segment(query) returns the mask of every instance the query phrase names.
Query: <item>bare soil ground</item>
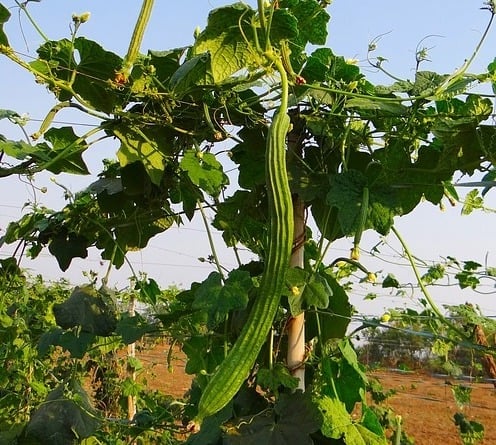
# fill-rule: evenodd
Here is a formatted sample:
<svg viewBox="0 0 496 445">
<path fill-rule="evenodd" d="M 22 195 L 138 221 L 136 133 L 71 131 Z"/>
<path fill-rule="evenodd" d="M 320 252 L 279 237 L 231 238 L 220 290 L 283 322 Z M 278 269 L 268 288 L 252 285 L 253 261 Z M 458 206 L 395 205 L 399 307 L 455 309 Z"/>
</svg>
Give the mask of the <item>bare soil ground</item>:
<svg viewBox="0 0 496 445">
<path fill-rule="evenodd" d="M 433 377 L 425 373 L 401 373 L 389 371 L 375 371 L 369 376 L 377 378 L 385 390 L 393 389 L 397 392 L 385 402 L 398 414 L 402 416 L 404 429 L 409 436 L 414 439 L 416 445 L 458 445 L 462 444 L 453 420 L 453 415 L 460 410 L 455 403 L 451 387 L 445 379 Z M 168 345 L 162 344 L 136 355 L 144 363 L 145 370 L 141 377 L 147 379 L 147 386 L 151 389 L 157 389 L 167 394 L 182 396 L 189 388 L 191 378 L 184 371 L 185 360 L 178 351 L 174 352 L 172 373 L 167 366 Z M 452 384 L 463 384 L 472 388 L 470 405 L 464 408 L 462 412 L 468 420 L 475 420 L 485 426 L 485 438 L 482 445 L 496 445 L 496 391 L 491 383 L 475 383 L 450 380 Z"/>
<path fill-rule="evenodd" d="M 396 413 L 402 416 L 405 430 L 410 437 L 415 438 L 415 445 L 429 445 L 433 444 L 454 445 L 462 444 L 453 420 L 453 415 L 460 410 L 455 403 L 451 387 L 445 379 L 437 378 L 421 373 L 412 373 L 404 374 L 393 372 L 375 372 L 370 375 L 377 378 L 385 389 L 393 389 L 397 392 L 387 401 Z M 470 405 L 464 408 L 462 412 L 468 420 L 474 420 L 484 425 L 485 429 L 484 445 L 496 444 L 496 392 L 492 384 L 484 383 L 473 383 L 450 380 L 452 384 L 463 384 L 472 388 Z"/>
</svg>

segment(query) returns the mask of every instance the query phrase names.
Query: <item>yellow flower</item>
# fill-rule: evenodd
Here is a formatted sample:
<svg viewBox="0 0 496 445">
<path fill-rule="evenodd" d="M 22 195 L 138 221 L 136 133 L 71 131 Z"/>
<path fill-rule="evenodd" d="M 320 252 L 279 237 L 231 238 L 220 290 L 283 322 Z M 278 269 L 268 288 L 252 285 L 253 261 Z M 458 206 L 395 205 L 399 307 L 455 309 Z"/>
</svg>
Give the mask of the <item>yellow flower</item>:
<svg viewBox="0 0 496 445">
<path fill-rule="evenodd" d="M 367 282 L 369 282 L 373 284 L 376 283 L 377 279 L 376 274 L 371 272 L 370 271 L 367 275 L 367 279 L 366 277 Z"/>
<path fill-rule="evenodd" d="M 385 312 L 381 317 L 381 322 L 383 323 L 387 323 L 391 318 L 391 314 L 389 312 Z"/>
<path fill-rule="evenodd" d="M 291 291 L 292 295 L 295 296 L 299 296 L 300 294 L 300 290 L 298 286 L 292 286 Z"/>
<path fill-rule="evenodd" d="M 356 246 L 351 249 L 350 258 L 355 261 L 359 261 L 360 257 L 360 250 L 359 246 Z"/>
</svg>

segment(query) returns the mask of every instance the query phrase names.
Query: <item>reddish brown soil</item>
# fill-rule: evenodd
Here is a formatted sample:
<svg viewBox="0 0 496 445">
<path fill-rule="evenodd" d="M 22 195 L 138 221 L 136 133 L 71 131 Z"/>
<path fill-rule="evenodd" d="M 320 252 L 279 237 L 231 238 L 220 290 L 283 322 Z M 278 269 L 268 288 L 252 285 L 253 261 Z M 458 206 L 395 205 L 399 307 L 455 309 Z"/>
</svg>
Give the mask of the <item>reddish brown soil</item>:
<svg viewBox="0 0 496 445">
<path fill-rule="evenodd" d="M 397 393 L 388 399 L 387 403 L 398 414 L 402 416 L 404 429 L 409 436 L 414 439 L 416 445 L 458 445 L 462 444 L 453 421 L 453 415 L 460 410 L 455 403 L 450 384 L 446 383 L 445 379 L 432 377 L 424 373 L 401 373 L 385 371 L 383 372 L 372 372 L 369 376 L 377 378 L 385 389 L 394 389 Z M 179 352 L 175 350 L 172 372 L 167 369 L 167 361 L 168 345 L 162 344 L 149 351 L 137 354 L 138 358 L 144 363 L 145 370 L 140 377 L 147 379 L 147 386 L 151 389 L 157 389 L 167 394 L 181 396 L 188 390 L 190 382 L 190 376 L 184 374 L 185 361 Z M 474 420 L 484 425 L 485 429 L 485 438 L 482 444 L 489 445 L 496 444 L 496 391 L 492 384 L 451 381 L 453 385 L 461 383 L 472 388 L 470 405 L 463 409 L 463 413 L 468 420 Z"/>
<path fill-rule="evenodd" d="M 142 352 L 137 351 L 136 356 L 143 364 L 144 370 L 140 372 L 139 377 L 146 380 L 148 388 L 152 390 L 158 390 L 165 394 L 169 394 L 177 397 L 181 397 L 190 389 L 191 377 L 185 373 L 185 358 L 178 348 L 174 346 L 171 358 L 171 368 L 168 364 L 168 357 L 170 345 L 164 342 L 151 349 L 146 349 Z"/>
<path fill-rule="evenodd" d="M 397 414 L 402 416 L 405 430 L 410 437 L 415 438 L 415 445 L 430 445 L 434 444 L 453 445 L 462 444 L 453 420 L 453 415 L 460 410 L 455 403 L 451 387 L 445 379 L 435 378 L 425 374 L 402 374 L 391 372 L 375 372 L 370 375 L 377 378 L 385 389 L 393 389 L 397 392 L 387 401 Z M 485 438 L 482 444 L 487 445 L 496 444 L 496 392 L 492 384 L 451 381 L 452 384 L 463 384 L 472 388 L 470 405 L 464 408 L 462 412 L 468 420 L 474 420 L 485 426 Z"/>
</svg>

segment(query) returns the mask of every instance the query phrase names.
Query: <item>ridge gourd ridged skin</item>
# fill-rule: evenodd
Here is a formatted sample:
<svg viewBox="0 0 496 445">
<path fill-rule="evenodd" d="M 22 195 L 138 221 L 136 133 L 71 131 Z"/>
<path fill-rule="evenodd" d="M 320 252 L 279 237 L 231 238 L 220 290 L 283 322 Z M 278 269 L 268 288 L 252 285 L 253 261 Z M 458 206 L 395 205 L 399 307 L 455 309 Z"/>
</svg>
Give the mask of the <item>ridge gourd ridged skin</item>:
<svg viewBox="0 0 496 445">
<path fill-rule="evenodd" d="M 198 413 L 190 427 L 194 431 L 198 431 L 204 419 L 214 414 L 227 405 L 237 392 L 247 377 L 269 332 L 278 309 L 292 248 L 293 228 L 293 209 L 286 168 L 286 137 L 291 123 L 284 105 L 275 113 L 268 133 L 266 151 L 266 172 L 269 209 L 269 240 L 259 292 L 240 336 L 206 387 L 199 402 Z"/>
</svg>

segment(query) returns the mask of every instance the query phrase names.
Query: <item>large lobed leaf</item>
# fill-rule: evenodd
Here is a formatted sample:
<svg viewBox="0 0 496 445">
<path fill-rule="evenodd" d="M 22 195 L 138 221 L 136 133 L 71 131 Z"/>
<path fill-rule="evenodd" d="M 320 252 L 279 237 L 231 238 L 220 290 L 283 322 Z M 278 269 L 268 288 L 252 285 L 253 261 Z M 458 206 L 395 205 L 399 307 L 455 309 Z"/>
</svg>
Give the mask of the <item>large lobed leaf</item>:
<svg viewBox="0 0 496 445">
<path fill-rule="evenodd" d="M 1 4 L 0 5 L 0 45 L 10 46 L 9 45 L 8 39 L 3 29 L 3 25 L 8 21 L 11 15 L 7 8 Z"/>
<path fill-rule="evenodd" d="M 33 413 L 25 431 L 25 439 L 20 443 L 27 443 L 32 444 L 45 443 L 53 445 L 64 445 L 76 442 L 91 436 L 96 430 L 100 424 L 100 420 L 90 402 L 89 397 L 79 382 L 72 380 L 68 383 L 60 385 L 49 394 L 45 402 Z"/>
<path fill-rule="evenodd" d="M 210 60 L 212 76 L 215 83 L 219 83 L 235 73 L 252 65 L 258 66 L 259 62 L 256 52 L 246 40 L 246 35 L 253 37 L 250 22 L 254 17 L 255 11 L 246 4 L 239 2 L 232 5 L 215 9 L 210 12 L 206 29 L 198 36 L 192 49 L 193 56 L 205 57 L 201 55 L 207 54 Z"/>
<path fill-rule="evenodd" d="M 89 174 L 87 167 L 82 157 L 82 153 L 88 148 L 88 144 L 73 132 L 72 127 L 62 127 L 60 128 L 50 128 L 44 135 L 45 141 L 34 145 L 29 144 L 23 141 L 0 140 L 0 151 L 13 158 L 19 160 L 31 159 L 38 169 L 45 169 L 53 173 Z"/>
<path fill-rule="evenodd" d="M 101 336 L 108 336 L 112 334 L 116 326 L 116 321 L 115 308 L 111 302 L 109 297 L 89 286 L 76 287 L 69 298 L 63 303 L 54 305 L 53 310 L 57 324 L 64 329 L 69 329 L 75 327 L 80 328 L 82 332 L 90 333 Z"/>
<path fill-rule="evenodd" d="M 223 443 L 230 445 L 310 445 L 314 443 L 310 435 L 318 430 L 322 423 L 322 415 L 313 403 L 309 394 L 298 391 L 291 394 L 281 394 L 273 410 L 269 410 L 257 416 L 248 416 L 235 423 L 239 427 L 227 429 Z"/>
<path fill-rule="evenodd" d="M 116 90 L 111 87 L 111 82 L 114 78 L 116 71 L 122 66 L 122 59 L 114 53 L 105 50 L 97 43 L 82 37 L 77 37 L 73 44 L 68 38 L 57 41 L 49 41 L 45 43 L 37 50 L 39 58 L 30 64 L 33 70 L 41 73 L 57 81 L 62 81 L 72 86 L 73 91 L 97 110 L 108 113 L 112 112 L 121 100 Z M 61 101 L 72 99 L 72 94 L 66 89 L 54 88 L 54 92 Z"/>
<path fill-rule="evenodd" d="M 248 292 L 253 286 L 251 278 L 248 272 L 234 269 L 223 283 L 220 274 L 216 272 L 211 273 L 207 279 L 196 289 L 195 295 L 195 299 L 193 303 L 193 308 L 208 313 L 207 326 L 211 330 L 224 321 L 229 312 L 236 310 L 240 310 L 245 309 L 248 303 Z"/>
</svg>

